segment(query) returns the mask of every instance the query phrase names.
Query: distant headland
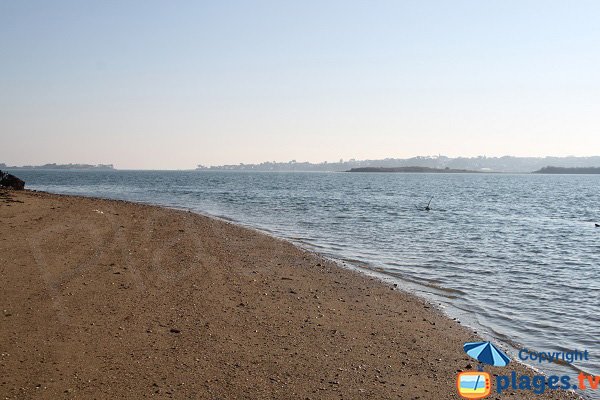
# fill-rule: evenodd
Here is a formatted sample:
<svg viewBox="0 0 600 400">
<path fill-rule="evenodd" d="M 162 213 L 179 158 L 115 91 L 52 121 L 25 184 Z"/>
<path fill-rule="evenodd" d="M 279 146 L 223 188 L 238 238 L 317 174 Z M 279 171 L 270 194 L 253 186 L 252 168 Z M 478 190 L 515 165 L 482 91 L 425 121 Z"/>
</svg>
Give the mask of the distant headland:
<svg viewBox="0 0 600 400">
<path fill-rule="evenodd" d="M 395 167 L 391 168 L 385 167 L 373 167 L 353 168 L 344 172 L 365 172 L 369 173 L 373 172 L 398 173 L 478 173 L 481 171 L 475 171 L 463 169 L 440 168 L 436 168 L 413 166 L 406 167 Z"/>
<path fill-rule="evenodd" d="M 71 163 L 67 164 L 60 164 L 52 163 L 36 166 L 27 165 L 25 166 L 8 166 L 4 163 L 0 163 L 0 169 L 8 169 L 31 170 L 113 170 L 114 168 L 112 164 L 99 164 L 95 165 L 87 164 L 75 164 Z"/>
<path fill-rule="evenodd" d="M 534 172 L 534 173 L 539 174 L 600 174 L 600 167 L 562 167 L 548 166 Z"/>
<path fill-rule="evenodd" d="M 517 157 L 513 156 L 491 157 L 484 156 L 470 157 L 449 157 L 441 155 L 435 156 L 420 156 L 408 158 L 393 158 L 362 160 L 354 159 L 315 163 L 293 160 L 285 162 L 268 161 L 254 164 L 246 164 L 242 163 L 225 165 L 208 166 L 198 165 L 197 171 L 254 171 L 291 172 L 295 171 L 302 172 L 340 172 L 358 168 L 387 168 L 410 167 L 425 167 L 435 169 L 467 170 L 481 172 L 530 173 L 547 166 L 570 167 L 586 168 L 600 166 L 600 156 L 582 157 L 569 156 L 565 157 Z"/>
</svg>

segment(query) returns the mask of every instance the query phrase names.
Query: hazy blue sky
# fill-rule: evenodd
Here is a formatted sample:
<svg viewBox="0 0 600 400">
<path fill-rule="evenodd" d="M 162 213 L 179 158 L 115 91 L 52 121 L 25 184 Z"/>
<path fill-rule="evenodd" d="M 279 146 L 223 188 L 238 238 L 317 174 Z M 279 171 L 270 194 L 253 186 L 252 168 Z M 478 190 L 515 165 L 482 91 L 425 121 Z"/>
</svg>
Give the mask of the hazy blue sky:
<svg viewBox="0 0 600 400">
<path fill-rule="evenodd" d="M 63 1 L 0 0 L 0 162 L 15 164 L 55 162 L 113 163 L 122 168 L 191 168 L 200 162 L 204 165 L 291 159 L 315 161 L 360 158 L 407 157 L 417 155 L 600 155 L 600 2 L 596 1 L 321 1 Z"/>
</svg>

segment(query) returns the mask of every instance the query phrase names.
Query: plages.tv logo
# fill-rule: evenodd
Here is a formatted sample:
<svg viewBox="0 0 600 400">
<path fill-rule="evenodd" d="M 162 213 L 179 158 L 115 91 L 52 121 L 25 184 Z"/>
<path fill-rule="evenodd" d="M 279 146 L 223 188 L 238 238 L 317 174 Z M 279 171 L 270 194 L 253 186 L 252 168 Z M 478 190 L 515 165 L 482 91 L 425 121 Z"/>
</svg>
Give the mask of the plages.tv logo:
<svg viewBox="0 0 600 400">
<path fill-rule="evenodd" d="M 491 378 L 489 373 L 483 371 L 483 365 L 486 364 L 494 366 L 506 366 L 510 361 L 509 357 L 500 350 L 489 341 L 483 342 L 473 342 L 465 343 L 463 347 L 464 351 L 471 357 L 475 359 L 479 362 L 478 371 L 462 372 L 458 374 L 456 383 L 458 395 L 466 399 L 481 399 L 490 395 L 491 389 Z"/>
</svg>

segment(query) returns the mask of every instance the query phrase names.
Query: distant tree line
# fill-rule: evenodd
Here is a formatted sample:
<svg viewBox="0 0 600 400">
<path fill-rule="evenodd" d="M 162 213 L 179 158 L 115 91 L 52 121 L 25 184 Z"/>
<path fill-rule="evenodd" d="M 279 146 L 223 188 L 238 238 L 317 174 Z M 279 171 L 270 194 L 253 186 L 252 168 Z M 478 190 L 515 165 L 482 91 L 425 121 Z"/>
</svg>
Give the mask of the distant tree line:
<svg viewBox="0 0 600 400">
<path fill-rule="evenodd" d="M 534 173 L 543 174 L 600 174 L 600 167 L 562 167 L 548 166 L 544 167 Z"/>
</svg>

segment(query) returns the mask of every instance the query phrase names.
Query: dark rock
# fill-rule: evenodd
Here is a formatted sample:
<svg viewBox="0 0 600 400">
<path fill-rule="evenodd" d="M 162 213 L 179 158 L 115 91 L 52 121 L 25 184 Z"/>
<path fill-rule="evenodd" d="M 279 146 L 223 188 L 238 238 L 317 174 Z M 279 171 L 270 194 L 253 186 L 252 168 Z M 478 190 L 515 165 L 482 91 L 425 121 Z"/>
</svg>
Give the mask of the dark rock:
<svg viewBox="0 0 600 400">
<path fill-rule="evenodd" d="M 25 186 L 25 182 L 18 178 L 13 175 L 7 173 L 0 170 L 0 187 L 6 188 L 10 188 L 16 190 L 23 190 Z"/>
<path fill-rule="evenodd" d="M 180 329 L 175 328 L 171 328 L 170 331 L 172 333 L 176 333 L 176 334 L 180 333 Z"/>
</svg>

